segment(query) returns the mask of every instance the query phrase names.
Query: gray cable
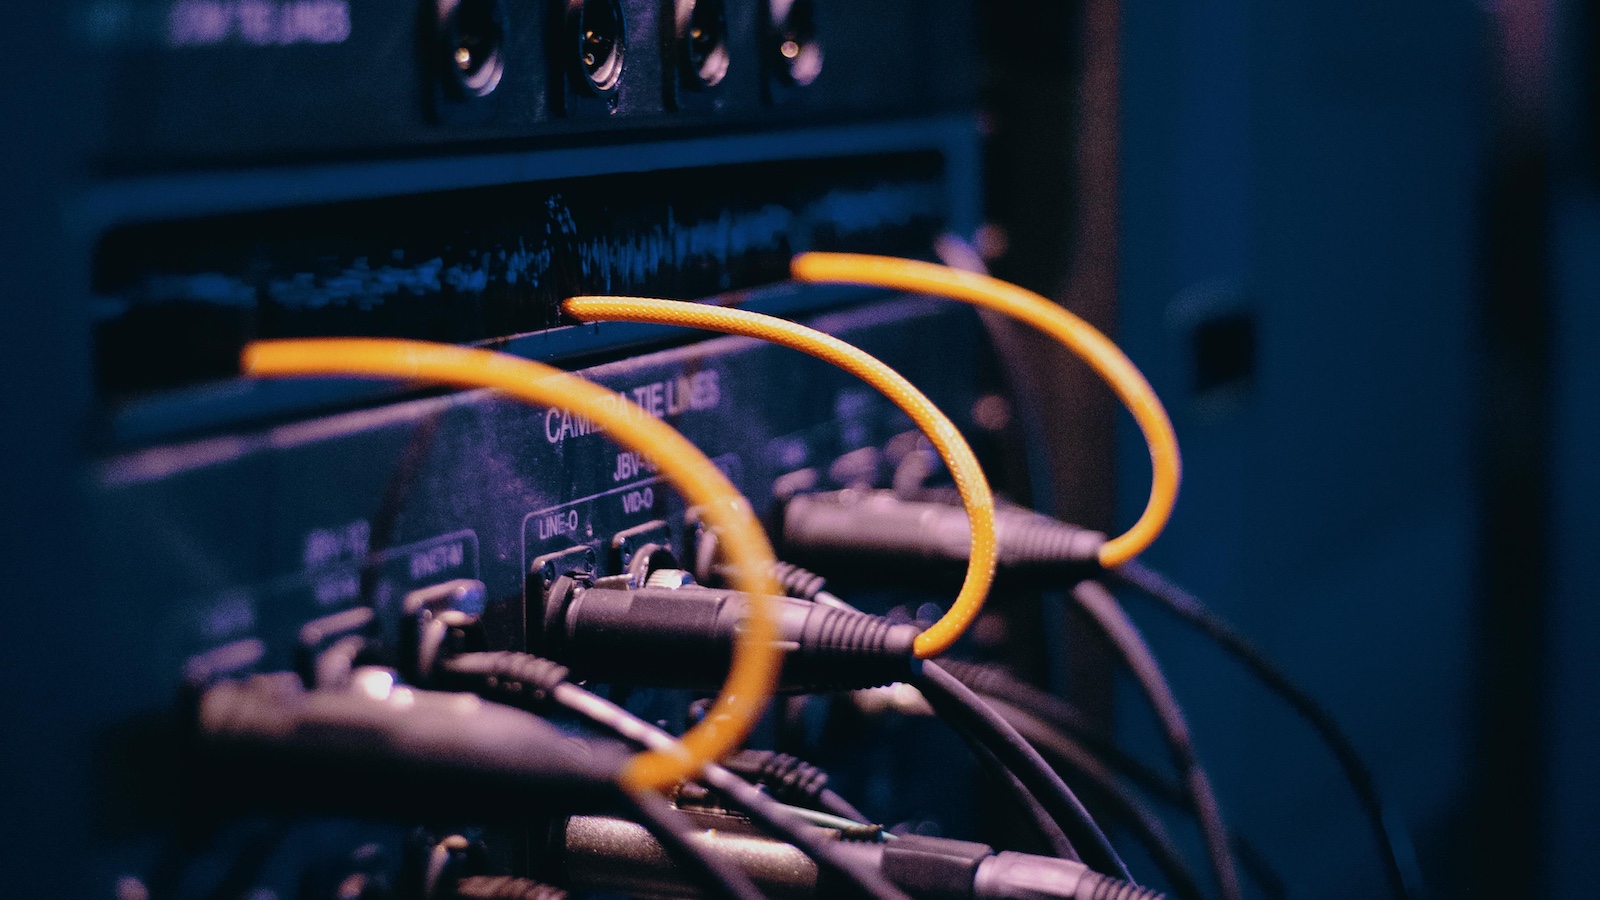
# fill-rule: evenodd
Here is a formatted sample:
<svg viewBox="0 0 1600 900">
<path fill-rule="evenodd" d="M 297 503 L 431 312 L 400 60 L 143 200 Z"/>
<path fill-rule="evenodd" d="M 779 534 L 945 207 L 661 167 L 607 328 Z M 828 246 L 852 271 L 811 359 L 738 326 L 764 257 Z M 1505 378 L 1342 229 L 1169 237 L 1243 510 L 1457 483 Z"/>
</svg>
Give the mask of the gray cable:
<svg viewBox="0 0 1600 900">
<path fill-rule="evenodd" d="M 1048 763 L 992 708 L 956 678 L 933 661 L 925 661 L 914 683 L 941 718 L 960 722 L 1021 781 L 1087 857 L 1083 861 L 1097 871 L 1133 882 L 1133 877 L 1100 828 L 1072 791 Z"/>
<path fill-rule="evenodd" d="M 808 824 L 734 773 L 717 764 L 709 764 L 702 770 L 701 777 L 706 784 L 762 828 L 776 833 L 811 856 L 820 868 L 860 888 L 862 893 L 877 900 L 911 900 L 905 893 L 877 871 L 860 866 L 837 851 L 836 847 L 816 837 Z M 550 696 L 560 706 L 613 731 L 623 738 L 651 749 L 670 750 L 678 744 L 670 734 L 640 719 L 624 709 L 576 685 L 564 682 L 554 688 Z"/>
<path fill-rule="evenodd" d="M 1186 719 L 1152 652 L 1135 626 L 1109 591 L 1097 582 L 1083 581 L 1074 586 L 1072 596 L 1102 631 L 1126 662 L 1156 713 L 1175 765 L 1190 797 L 1223 900 L 1241 900 L 1242 892 L 1225 825 L 1210 781 L 1195 752 Z"/>
</svg>

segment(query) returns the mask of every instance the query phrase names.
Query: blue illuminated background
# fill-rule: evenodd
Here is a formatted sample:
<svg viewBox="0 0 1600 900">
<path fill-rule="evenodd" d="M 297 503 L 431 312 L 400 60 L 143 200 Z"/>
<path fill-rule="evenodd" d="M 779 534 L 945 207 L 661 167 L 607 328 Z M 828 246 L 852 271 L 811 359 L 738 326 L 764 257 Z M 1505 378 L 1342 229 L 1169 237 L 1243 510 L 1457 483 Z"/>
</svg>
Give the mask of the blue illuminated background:
<svg viewBox="0 0 1600 900">
<path fill-rule="evenodd" d="M 1187 478 L 1173 525 L 1148 557 L 1208 598 L 1334 708 L 1408 818 L 1435 896 L 1594 897 L 1590 858 L 1600 836 L 1600 553 L 1600 354 L 1600 198 L 1593 131 L 1595 18 L 1572 3 L 1538 4 L 1360 0 L 1289 3 L 1196 0 L 1180 4 L 1123 3 L 1119 339 L 1168 401 L 1185 453 Z M 1301 897 L 1386 897 L 1374 848 L 1336 767 L 1302 727 L 1219 655 L 1135 604 L 1178 689 L 1231 819 L 1270 852 Z M 1507 33 L 1521 17 L 1540 25 L 1544 84 L 1527 147 L 1518 143 L 1503 94 Z M 1506 446 L 1533 473 L 1530 522 L 1493 521 L 1487 480 L 1501 477 Z M 1132 522 L 1147 490 L 1148 455 L 1130 422 L 1123 422 L 1118 449 L 1118 522 Z M 1526 527 L 1546 549 L 1509 588 L 1484 576 L 1499 533 Z M 1119 699 L 1119 729 L 1160 760 L 1155 731 L 1131 687 Z M 1493 310 L 1546 322 L 1530 344 L 1502 334 Z M 1526 228 L 1535 251 L 1531 275 L 1495 243 Z M 1532 636 L 1507 648 L 1510 620 Z M 1526 741 L 1493 732 L 1508 722 L 1527 732 Z M 1515 167 L 1531 156 L 1534 176 L 1517 183 Z"/>
</svg>

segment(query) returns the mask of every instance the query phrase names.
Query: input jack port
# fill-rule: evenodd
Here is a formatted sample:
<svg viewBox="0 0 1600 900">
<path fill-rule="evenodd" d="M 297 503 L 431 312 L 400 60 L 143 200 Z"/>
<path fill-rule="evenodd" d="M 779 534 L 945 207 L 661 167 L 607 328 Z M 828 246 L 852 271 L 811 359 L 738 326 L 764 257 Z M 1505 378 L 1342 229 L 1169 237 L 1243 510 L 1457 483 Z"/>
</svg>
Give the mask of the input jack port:
<svg viewBox="0 0 1600 900">
<path fill-rule="evenodd" d="M 685 83 L 692 88 L 703 89 L 716 87 L 727 75 L 730 59 L 727 43 L 727 26 L 724 0 L 675 0 L 675 31 L 680 52 L 680 63 L 686 74 Z"/>
<path fill-rule="evenodd" d="M 567 17 L 569 36 L 573 49 L 575 71 L 580 81 L 594 94 L 604 96 L 614 93 L 623 75 L 627 40 L 625 16 L 619 0 L 568 0 Z"/>
<path fill-rule="evenodd" d="M 437 11 L 440 62 L 446 91 L 457 98 L 483 97 L 493 92 L 501 80 L 504 64 L 505 15 L 502 0 L 438 0 Z"/>
<path fill-rule="evenodd" d="M 769 0 L 770 51 L 775 69 L 781 79 L 795 86 L 806 86 L 815 81 L 822 71 L 823 59 L 822 48 L 817 35 L 815 0 Z"/>
</svg>

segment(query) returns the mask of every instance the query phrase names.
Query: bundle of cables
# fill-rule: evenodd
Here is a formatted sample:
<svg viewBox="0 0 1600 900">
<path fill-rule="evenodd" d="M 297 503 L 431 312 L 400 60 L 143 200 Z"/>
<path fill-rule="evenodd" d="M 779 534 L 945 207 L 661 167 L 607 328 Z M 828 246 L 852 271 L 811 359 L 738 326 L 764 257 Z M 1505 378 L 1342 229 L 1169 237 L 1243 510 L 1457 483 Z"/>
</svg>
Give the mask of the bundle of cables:
<svg viewBox="0 0 1600 900">
<path fill-rule="evenodd" d="M 1081 844 L 1085 861 L 1098 870 L 1132 878 L 1104 834 L 1068 786 L 1015 732 L 988 711 L 983 703 L 929 660 L 948 649 L 975 619 L 988 592 L 995 565 L 994 506 L 988 484 L 970 448 L 947 417 L 907 380 L 863 351 L 830 336 L 795 323 L 748 311 L 649 298 L 575 297 L 562 304 L 568 314 L 583 321 L 630 321 L 677 325 L 759 338 L 813 355 L 861 377 L 888 397 L 918 425 L 946 462 L 965 507 L 969 536 L 966 576 L 956 600 L 942 619 L 916 636 L 912 648 L 929 691 L 945 700 L 960 732 L 984 754 L 993 753 L 1017 773 L 1031 809 L 1035 799 L 1045 808 L 1039 822 L 1055 852 L 1069 859 L 1078 859 Z M 840 688 L 863 686 L 839 684 Z"/>
<path fill-rule="evenodd" d="M 751 600 L 733 652 L 728 679 L 707 715 L 682 738 L 658 743 L 621 766 L 616 777 L 622 793 L 631 799 L 636 813 L 671 853 L 702 874 L 722 897 L 752 900 L 762 895 L 741 871 L 687 839 L 688 828 L 674 819 L 659 794 L 698 774 L 704 766 L 738 749 L 771 698 L 781 663 L 770 597 L 777 589 L 769 576 L 774 562 L 771 547 L 745 500 L 715 465 L 679 432 L 603 388 L 551 367 L 492 351 L 408 341 L 373 339 L 310 339 L 261 342 L 247 347 L 241 359 L 242 374 L 259 377 L 358 377 L 400 379 L 469 388 L 488 388 L 530 404 L 564 409 L 585 416 L 626 448 L 647 456 L 671 484 L 723 533 L 735 576 Z"/>
<path fill-rule="evenodd" d="M 975 617 L 992 579 L 996 558 L 993 500 L 971 450 L 948 419 L 905 379 L 853 346 L 795 323 L 747 311 L 666 300 L 624 297 L 574 297 L 563 303 L 564 312 L 581 321 L 629 321 L 677 325 L 759 338 L 800 350 L 851 371 L 881 390 L 914 420 L 946 462 L 966 510 L 969 541 L 966 577 L 956 601 L 944 617 L 916 638 L 915 655 L 924 662 L 916 682 L 963 734 L 981 747 L 980 756 L 992 754 L 1021 782 L 1017 789 L 1030 795 L 1024 808 L 1044 807 L 1037 821 L 1054 851 L 1075 859 L 1081 843 L 1092 863 L 1130 878 L 1125 865 L 1074 794 L 1038 753 L 984 703 L 929 659 L 948 649 Z M 1150 439 L 1154 471 L 1151 496 L 1144 514 L 1126 534 L 1104 544 L 1098 552 L 1103 565 L 1116 565 L 1141 551 L 1160 534 L 1175 501 L 1181 466 L 1172 426 L 1149 384 L 1120 350 L 1090 325 L 1039 296 L 1003 282 L 927 263 L 843 254 L 801 254 L 791 266 L 797 281 L 863 284 L 951 296 L 1014 316 L 1045 331 L 1084 357 L 1116 389 Z M 1217 865 L 1225 896 L 1232 898 L 1232 870 L 1224 850 Z M 1208 793 L 1202 774 L 1191 782 Z"/>
<path fill-rule="evenodd" d="M 1015 725 L 1027 721 L 980 697 L 970 671 L 948 670 L 934 659 L 952 647 L 980 612 L 997 568 L 1015 558 L 1016 535 L 1044 533 L 1041 527 L 1005 527 L 1017 515 L 997 507 L 977 459 L 952 422 L 903 377 L 858 348 L 796 323 L 744 310 L 650 298 L 573 297 L 562 308 L 574 320 L 650 322 L 759 338 L 810 354 L 856 375 L 882 392 L 915 422 L 947 466 L 961 504 L 959 549 L 967 574 L 945 616 L 920 632 L 856 612 L 821 590 L 821 579 L 807 579 L 803 599 L 779 600 L 796 570 L 780 567 L 747 502 L 707 458 L 675 430 L 596 385 L 546 366 L 486 350 L 387 339 L 268 341 L 246 348 L 242 370 L 259 377 L 324 376 L 387 378 L 497 391 L 530 404 L 566 409 L 591 420 L 614 441 L 652 461 L 713 533 L 736 592 L 694 587 L 618 586 L 567 576 L 544 600 L 562 624 L 559 663 L 527 654 L 482 652 L 438 656 L 411 674 L 418 684 L 464 690 L 532 712 L 572 712 L 646 749 L 615 768 L 615 782 L 642 822 L 720 897 L 758 896 L 746 874 L 695 844 L 660 795 L 697 779 L 759 826 L 795 845 L 863 897 L 904 899 L 901 888 L 809 831 L 803 820 L 718 762 L 737 750 L 777 688 L 801 678 L 804 689 L 850 690 L 909 680 L 1014 792 L 1055 855 L 1132 882 L 1122 859 L 1066 782 Z M 1157 537 L 1171 512 L 1182 472 L 1173 427 L 1148 383 L 1121 351 L 1091 326 L 1040 296 L 981 274 L 921 262 L 870 256 L 806 253 L 792 261 L 796 281 L 858 284 L 949 297 L 1018 319 L 1052 336 L 1084 359 L 1118 393 L 1150 444 L 1153 488 L 1143 513 L 1125 535 L 1090 542 L 1094 566 L 1149 589 L 1155 577 L 1131 561 Z M 726 660 L 728 674 L 708 713 L 678 739 L 568 680 L 567 662 L 598 681 L 626 670 L 619 648 L 649 645 L 654 624 L 628 620 L 629 592 L 653 590 L 656 614 L 676 607 L 704 627 L 675 628 L 678 638 L 715 651 L 704 658 Z M 1229 836 L 1173 695 L 1139 634 L 1112 596 L 1093 581 L 1080 581 L 1071 593 L 1128 663 L 1160 717 L 1190 806 L 1198 819 L 1223 900 L 1241 896 Z M 1162 868 L 1184 894 L 1198 893 L 1170 851 Z M 590 628 L 586 616 L 605 610 L 605 627 Z M 1083 541 L 1075 538 L 1075 562 L 1081 565 Z"/>
<path fill-rule="evenodd" d="M 1214 636 L 1224 633 L 1214 618 L 1203 616 L 1194 600 L 1173 604 L 1173 588 L 1132 559 L 1158 536 L 1172 510 L 1182 471 L 1172 423 L 1149 385 L 1133 364 L 1102 334 L 1047 299 L 981 274 L 915 261 L 848 254 L 808 253 L 795 258 L 791 269 L 796 281 L 866 285 L 953 298 L 1024 321 L 1063 343 L 1105 380 L 1133 414 L 1148 443 L 1152 462 L 1152 491 L 1143 514 L 1127 533 L 1107 541 L 1089 533 L 1095 567 L 1149 591 Z M 1123 658 L 1157 713 L 1191 807 L 1198 818 L 1221 896 L 1237 898 L 1241 891 L 1228 834 L 1207 775 L 1200 764 L 1177 700 L 1135 626 L 1108 591 L 1086 580 L 1073 588 L 1072 595 Z M 765 338 L 813 352 L 793 325 L 730 310 L 632 298 L 578 298 L 567 302 L 566 311 L 580 320 L 625 319 L 683 325 Z M 1417 897 L 1422 889 L 1407 844 L 1386 807 L 1370 800 L 1372 779 L 1327 715 L 1309 716 L 1351 774 L 1383 835 L 1387 866 L 1401 896 Z M 1048 536 L 1056 540 L 1019 547 L 1019 541 L 996 538 L 987 510 L 975 515 L 968 491 L 962 490 L 973 548 L 983 545 L 985 567 L 992 558 L 1039 558 L 1051 547 L 1072 548 L 1071 563 L 1083 564 L 1084 530 L 1075 528 L 1070 535 L 1047 535 L 1041 528 L 1011 528 L 1013 538 Z M 917 684 L 952 717 L 968 718 L 949 706 L 946 695 L 960 684 L 937 666 L 925 665 Z M 855 530 L 890 536 L 889 522 L 856 521 Z M 1311 708 L 1303 692 L 1295 692 L 1290 701 L 1304 714 Z M 1262 675 L 1264 657 L 1241 653 L 1253 670 Z M 1267 681 L 1279 691 L 1287 682 L 1268 673 Z M 979 557 L 969 555 L 968 589 Z M 948 463 L 949 454 L 941 442 L 935 441 Z M 1231 646 L 1236 653 L 1243 642 L 1235 638 Z M 780 328 L 788 332 L 784 338 L 773 338 Z M 1060 793 L 1041 786 L 1047 797 Z M 999 547 L 991 552 L 989 542 L 998 539 Z M 1016 761 L 1022 769 L 1033 770 L 1029 763 Z M 1059 836 L 1051 844 L 1061 851 Z M 957 474 L 958 489 L 966 479 Z M 1040 817 L 1048 833 L 1048 817 Z"/>
<path fill-rule="evenodd" d="M 940 251 L 969 267 L 968 272 L 912 261 L 838 254 L 803 254 L 793 263 L 796 278 L 875 285 L 951 297 L 1020 319 L 1059 339 L 1106 380 L 1135 416 L 1148 444 L 1154 468 L 1151 497 L 1140 520 L 1127 534 L 1112 540 L 1078 527 L 1015 509 L 1003 509 L 997 517 L 1000 568 L 1040 571 L 1077 582 L 1071 595 L 1124 660 L 1156 712 L 1194 813 L 1198 816 L 1222 896 L 1237 897 L 1240 889 L 1215 796 L 1195 753 L 1183 715 L 1150 650 L 1112 594 L 1086 578 L 1099 570 L 1149 596 L 1232 654 L 1307 721 L 1331 749 L 1357 793 L 1377 835 L 1393 891 L 1401 898 L 1423 897 L 1424 888 L 1410 843 L 1392 808 L 1381 798 L 1372 774 L 1331 715 L 1291 681 L 1241 635 L 1192 596 L 1133 558 L 1159 533 L 1173 505 L 1179 472 L 1177 448 L 1171 425 L 1149 385 L 1126 358 L 1090 326 L 1041 297 L 983 274 L 977 254 L 948 237 Z M 809 499 L 790 510 L 785 523 L 785 542 L 820 543 L 859 552 L 875 542 L 885 556 L 906 551 L 905 524 L 913 521 L 928 535 L 960 523 L 899 496 L 881 503 L 858 500 L 832 510 Z M 924 540 L 924 556 L 948 553 L 953 544 Z M 902 533 L 899 540 L 874 538 L 898 526 Z M 1015 700 L 1015 682 L 993 699 Z M 821 581 L 812 577 L 808 584 L 812 595 L 821 590 Z M 850 517 L 848 523 L 830 519 L 830 512 Z"/>
<path fill-rule="evenodd" d="M 841 859 L 754 800 L 729 776 L 706 766 L 735 747 L 770 695 L 778 671 L 768 597 L 777 591 L 764 582 L 773 568 L 770 550 L 752 525 L 747 507 L 705 457 L 662 422 L 629 410 L 603 389 L 533 363 L 482 350 L 381 340 L 272 341 L 249 347 L 244 357 L 244 372 L 259 376 L 359 376 L 400 378 L 469 387 L 489 387 L 526 401 L 572 409 L 592 419 L 623 445 L 649 456 L 718 533 L 743 592 L 749 614 L 733 632 L 736 639 L 728 685 L 707 717 L 679 741 L 659 733 L 634 733 L 650 749 L 623 768 L 618 778 L 642 815 L 662 819 L 646 792 L 668 788 L 691 776 L 701 775 L 740 804 L 748 814 L 811 851 L 820 864 L 833 868 L 872 897 L 900 897 L 893 887 Z M 957 430 L 920 394 L 868 356 L 835 341 L 827 352 L 890 385 L 902 407 L 926 425 L 957 471 L 975 473 L 965 486 L 976 510 L 992 509 L 985 480 Z M 955 640 L 981 607 L 994 563 L 973 566 L 969 585 L 945 630 L 917 635 L 917 655 L 936 653 Z M 693 864 L 730 896 L 744 893 L 738 878 L 701 860 Z M 1107 864 L 1121 868 L 1107 842 L 1073 797 L 1069 811 L 1106 851 Z M 572 705 L 615 727 L 618 712 L 595 706 L 593 697 Z M 552 695 L 572 700 L 572 691 L 554 691 Z"/>
</svg>

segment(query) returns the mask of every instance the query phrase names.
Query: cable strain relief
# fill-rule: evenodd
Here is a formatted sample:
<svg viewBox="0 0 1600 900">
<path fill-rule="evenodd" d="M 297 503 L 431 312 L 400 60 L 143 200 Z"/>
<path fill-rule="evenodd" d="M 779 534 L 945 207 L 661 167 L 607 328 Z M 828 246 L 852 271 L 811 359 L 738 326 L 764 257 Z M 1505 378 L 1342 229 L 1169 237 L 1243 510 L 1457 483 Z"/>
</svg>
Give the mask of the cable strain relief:
<svg viewBox="0 0 1600 900">
<path fill-rule="evenodd" d="M 796 801 L 811 802 L 827 788 L 828 776 L 823 770 L 790 754 L 767 751 L 760 751 L 761 757 L 757 762 L 754 777 L 776 798 L 783 802 L 792 803 Z"/>
<path fill-rule="evenodd" d="M 824 577 L 792 563 L 777 561 L 772 568 L 772 576 L 786 596 L 814 602 L 817 595 L 825 589 L 827 581 Z"/>
<path fill-rule="evenodd" d="M 893 622 L 883 617 L 846 610 L 818 607 L 807 618 L 794 658 L 804 663 L 812 671 L 825 674 L 825 679 L 838 689 L 862 689 L 884 685 L 909 678 L 913 673 L 913 644 L 921 629 L 913 625 Z"/>
<path fill-rule="evenodd" d="M 526 708 L 537 707 L 546 703 L 555 688 L 568 680 L 569 670 L 559 663 L 530 654 L 508 651 L 493 651 L 463 654 L 440 663 L 438 679 L 442 687 L 477 693 L 495 701 Z"/>
<path fill-rule="evenodd" d="M 1165 900 L 1165 894 L 1151 889 L 1141 887 L 1121 879 L 1111 877 L 1092 872 L 1085 872 L 1074 893 L 1075 900 Z"/>
<path fill-rule="evenodd" d="M 1096 565 L 1099 551 L 1107 539 L 1103 533 L 1022 510 L 1007 510 L 998 516 L 999 561 L 1002 566 L 1053 565 L 1065 564 L 1080 565 Z"/>
</svg>

